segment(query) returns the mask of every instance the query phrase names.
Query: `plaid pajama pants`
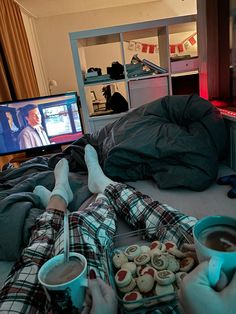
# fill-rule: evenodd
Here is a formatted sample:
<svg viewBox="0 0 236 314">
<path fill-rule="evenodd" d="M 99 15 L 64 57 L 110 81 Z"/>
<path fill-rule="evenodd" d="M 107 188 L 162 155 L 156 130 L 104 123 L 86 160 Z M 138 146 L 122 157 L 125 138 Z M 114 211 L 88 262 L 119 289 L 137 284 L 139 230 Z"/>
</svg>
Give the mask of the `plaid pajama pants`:
<svg viewBox="0 0 236 314">
<path fill-rule="evenodd" d="M 88 269 L 93 268 L 99 276 L 105 280 L 108 280 L 106 262 L 104 256 L 104 250 L 108 240 L 114 236 L 116 231 L 116 215 L 122 216 L 125 221 L 134 229 L 158 227 L 170 224 L 178 225 L 182 231 L 192 237 L 192 228 L 198 219 L 187 216 L 175 209 L 166 205 L 153 200 L 148 196 L 143 194 L 124 184 L 120 184 L 110 185 L 106 188 L 105 193 L 106 198 L 100 198 L 88 206 L 85 210 L 71 213 L 69 217 L 70 241 L 70 251 L 78 252 L 86 256 L 88 263 Z M 22 252 L 21 258 L 14 266 L 0 292 L 0 313 L 47 313 L 48 307 L 45 294 L 37 279 L 37 274 L 41 266 L 51 257 L 63 252 L 63 220 L 64 214 L 56 209 L 49 209 L 37 218 L 28 246 Z M 176 304 L 170 304 L 161 309 L 157 309 L 154 313 L 178 313 L 178 309 Z M 181 243 L 185 241 L 181 233 L 177 235 L 175 230 L 170 228 L 168 232 L 176 243 Z"/>
</svg>

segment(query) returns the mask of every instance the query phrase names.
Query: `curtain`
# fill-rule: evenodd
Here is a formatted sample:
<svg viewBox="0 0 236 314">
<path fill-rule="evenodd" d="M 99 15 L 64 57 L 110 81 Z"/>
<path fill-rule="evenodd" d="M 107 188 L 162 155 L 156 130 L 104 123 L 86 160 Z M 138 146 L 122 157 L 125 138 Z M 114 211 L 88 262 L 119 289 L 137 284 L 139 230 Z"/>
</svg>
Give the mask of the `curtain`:
<svg viewBox="0 0 236 314">
<path fill-rule="evenodd" d="M 26 33 L 23 22 L 19 6 L 12 0 L 0 0 L 0 44 L 1 48 L 0 50 L 1 54 L 0 61 L 0 98 L 3 101 L 12 99 L 14 100 L 35 97 L 40 95 L 31 55 Z"/>
<path fill-rule="evenodd" d="M 9 88 L 7 79 L 4 66 L 3 65 L 2 55 L 0 53 L 0 102 L 2 101 L 9 100 L 11 99 L 11 95 L 10 90 Z"/>
</svg>

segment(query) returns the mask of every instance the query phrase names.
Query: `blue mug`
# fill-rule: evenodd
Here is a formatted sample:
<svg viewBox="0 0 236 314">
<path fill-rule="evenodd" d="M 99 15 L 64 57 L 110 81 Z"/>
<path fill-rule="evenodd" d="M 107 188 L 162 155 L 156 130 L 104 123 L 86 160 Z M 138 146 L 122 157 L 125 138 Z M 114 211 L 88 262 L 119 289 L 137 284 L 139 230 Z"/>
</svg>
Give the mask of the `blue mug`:
<svg viewBox="0 0 236 314">
<path fill-rule="evenodd" d="M 221 270 L 226 274 L 229 280 L 231 279 L 236 269 L 236 219 L 232 217 L 224 216 L 207 216 L 197 222 L 193 229 L 193 233 L 196 252 L 199 262 L 209 260 L 208 276 L 211 286 L 215 287 L 220 277 Z M 211 239 L 212 245 L 207 241 L 208 238 Z M 219 243 L 220 246 L 218 250 L 217 243 Z M 218 240 L 217 235 L 219 235 L 219 239 Z M 224 251 L 224 245 L 226 246 Z M 228 237 L 226 236 L 228 233 Z"/>
</svg>

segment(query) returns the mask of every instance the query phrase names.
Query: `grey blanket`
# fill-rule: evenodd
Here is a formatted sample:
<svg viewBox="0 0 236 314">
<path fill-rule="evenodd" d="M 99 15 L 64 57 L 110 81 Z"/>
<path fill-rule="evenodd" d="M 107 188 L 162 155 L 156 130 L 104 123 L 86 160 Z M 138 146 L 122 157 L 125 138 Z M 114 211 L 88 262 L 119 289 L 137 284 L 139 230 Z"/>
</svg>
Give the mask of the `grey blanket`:
<svg viewBox="0 0 236 314">
<path fill-rule="evenodd" d="M 106 126 L 99 132 L 92 134 L 86 134 L 67 148 L 64 152 L 53 156 L 49 159 L 45 158 L 37 158 L 25 163 L 18 169 L 10 169 L 0 173 L 0 260 L 14 260 L 18 258 L 21 251 L 28 241 L 30 230 L 37 216 L 45 210 L 41 207 L 38 197 L 32 193 L 35 186 L 40 184 L 52 190 L 54 183 L 53 169 L 58 161 L 63 157 L 68 159 L 70 168 L 69 180 L 74 194 L 74 199 L 68 208 L 72 211 L 76 210 L 90 195 L 87 186 L 87 171 L 84 159 L 84 148 L 87 143 L 92 144 L 97 150 L 102 168 L 107 175 L 115 180 L 124 181 L 132 181 L 153 178 L 161 188 L 185 187 L 193 190 L 200 191 L 207 188 L 216 178 L 218 169 L 218 161 L 224 157 L 227 138 L 224 122 L 218 110 L 207 101 L 196 95 L 189 96 L 172 96 L 159 99 L 134 110 L 113 123 Z"/>
</svg>

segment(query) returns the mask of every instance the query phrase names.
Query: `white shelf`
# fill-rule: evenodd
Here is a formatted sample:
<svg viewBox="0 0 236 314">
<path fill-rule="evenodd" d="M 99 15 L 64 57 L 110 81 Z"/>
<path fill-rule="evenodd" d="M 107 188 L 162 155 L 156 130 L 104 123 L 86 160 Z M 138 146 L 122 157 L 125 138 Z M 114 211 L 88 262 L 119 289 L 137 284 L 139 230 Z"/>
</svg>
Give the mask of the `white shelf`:
<svg viewBox="0 0 236 314">
<path fill-rule="evenodd" d="M 199 63 L 198 58 L 192 58 L 190 59 L 186 59 L 175 61 L 171 61 L 171 72 L 174 73 L 184 73 L 198 70 L 199 66 Z"/>
<path fill-rule="evenodd" d="M 129 78 L 128 77 L 127 81 L 135 81 L 147 79 L 150 79 L 162 77 L 169 77 L 170 73 L 168 72 L 166 73 L 161 74 L 147 75 L 140 76 Z"/>
<path fill-rule="evenodd" d="M 115 80 L 109 79 L 105 80 L 101 80 L 97 81 L 94 79 L 93 83 L 92 81 L 87 82 L 89 81 L 84 81 L 84 85 L 85 87 L 88 86 L 101 85 L 105 85 L 115 83 L 124 82 L 125 80 L 126 79 Z"/>
<path fill-rule="evenodd" d="M 129 107 L 129 111 L 143 104 L 163 96 L 172 94 L 171 77 L 173 74 L 171 67 L 169 45 L 170 34 L 183 31 L 194 29 L 193 22 L 196 22 L 196 15 L 188 15 L 140 23 L 136 23 L 111 27 L 70 33 L 70 39 L 73 56 L 81 103 L 86 132 L 91 132 L 96 131 L 108 123 L 114 121 L 128 112 L 97 116 L 89 116 L 94 112 L 90 91 L 95 90 L 101 92 L 103 86 L 108 85 L 117 87 L 119 92 L 126 98 Z M 156 46 L 159 48 L 153 53 L 139 59 L 148 59 L 153 63 L 167 70 L 168 73 L 139 75 L 132 77 L 126 68 L 131 61 L 133 55 L 137 53 L 142 54 L 142 52 L 132 51 L 128 48 L 129 41 L 138 42 L 146 42 L 150 45 Z M 95 77 L 85 82 L 84 75 L 90 67 L 98 67 L 102 69 L 102 73 L 106 73 L 107 67 L 111 65 L 113 61 L 117 61 L 124 66 L 124 79 L 117 80 L 109 79 L 106 74 L 105 77 Z M 189 72 L 196 69 L 190 69 Z M 188 71 L 186 68 L 183 72 Z"/>
<path fill-rule="evenodd" d="M 184 23 L 195 22 L 196 20 L 196 15 L 194 14 L 192 15 L 188 15 L 169 18 L 150 21 L 145 22 L 128 24 L 111 27 L 105 28 L 95 29 L 76 32 L 73 32 L 69 34 L 71 40 L 84 39 L 88 39 L 93 37 L 95 38 L 99 36 L 111 36 L 108 38 L 113 38 L 112 35 L 117 35 L 115 34 L 121 33 L 138 30 L 138 31 L 148 29 L 160 27 L 164 27 L 172 25 L 182 24 Z"/>
<path fill-rule="evenodd" d="M 197 74 L 200 72 L 197 70 L 193 71 L 183 72 L 175 73 L 171 74 L 171 77 L 173 77 L 185 76 Z"/>
</svg>

